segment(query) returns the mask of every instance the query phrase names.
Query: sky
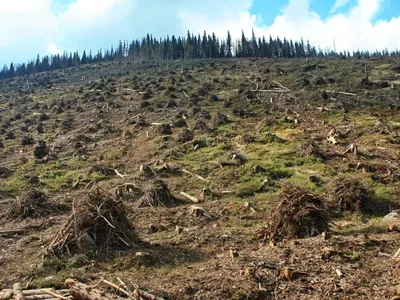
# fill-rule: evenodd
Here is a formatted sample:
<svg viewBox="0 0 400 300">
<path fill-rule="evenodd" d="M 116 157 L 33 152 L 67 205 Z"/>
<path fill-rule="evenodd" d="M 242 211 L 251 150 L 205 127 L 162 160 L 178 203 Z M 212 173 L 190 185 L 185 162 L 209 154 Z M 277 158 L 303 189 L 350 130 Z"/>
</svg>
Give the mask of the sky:
<svg viewBox="0 0 400 300">
<path fill-rule="evenodd" d="M 225 38 L 229 29 L 234 38 L 240 37 L 242 30 L 249 37 L 253 28 L 257 36 L 263 35 L 298 40 L 302 38 L 321 49 L 352 50 L 400 49 L 400 0 L 0 0 L 0 64 L 21 63 L 35 58 L 37 54 L 44 55 L 75 51 L 92 50 L 92 52 L 118 44 L 118 40 L 140 39 L 149 32 L 156 38 L 174 35 L 185 35 L 189 29 L 191 33 L 214 32 L 221 38 Z"/>
</svg>

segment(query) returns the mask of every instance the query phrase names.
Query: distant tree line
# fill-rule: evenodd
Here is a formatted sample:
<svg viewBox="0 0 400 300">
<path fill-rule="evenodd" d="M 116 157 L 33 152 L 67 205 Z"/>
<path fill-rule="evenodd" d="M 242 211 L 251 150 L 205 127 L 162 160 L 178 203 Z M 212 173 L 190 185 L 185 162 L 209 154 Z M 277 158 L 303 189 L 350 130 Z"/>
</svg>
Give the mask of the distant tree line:
<svg viewBox="0 0 400 300">
<path fill-rule="evenodd" d="M 282 58 L 327 57 L 355 57 L 360 58 L 400 56 L 399 50 L 389 52 L 388 50 L 371 52 L 367 51 L 347 51 L 338 53 L 334 50 L 327 50 L 317 49 L 307 41 L 306 44 L 302 39 L 298 41 L 276 38 L 256 37 L 253 30 L 251 39 L 246 37 L 243 31 L 240 39 L 233 41 L 229 30 L 226 39 L 217 38 L 214 32 L 210 35 L 205 32 L 196 36 L 188 31 L 187 36 L 183 37 L 168 36 L 158 40 L 149 34 L 141 40 L 134 40 L 130 43 L 126 41 L 120 41 L 117 47 L 104 50 L 99 50 L 95 53 L 83 51 L 82 55 L 77 52 L 51 55 L 47 55 L 41 58 L 38 54 L 36 60 L 29 61 L 28 63 L 4 65 L 0 72 L 0 79 L 26 75 L 78 66 L 87 64 L 120 60 L 139 61 L 173 60 L 182 59 L 199 59 L 245 57 Z"/>
</svg>

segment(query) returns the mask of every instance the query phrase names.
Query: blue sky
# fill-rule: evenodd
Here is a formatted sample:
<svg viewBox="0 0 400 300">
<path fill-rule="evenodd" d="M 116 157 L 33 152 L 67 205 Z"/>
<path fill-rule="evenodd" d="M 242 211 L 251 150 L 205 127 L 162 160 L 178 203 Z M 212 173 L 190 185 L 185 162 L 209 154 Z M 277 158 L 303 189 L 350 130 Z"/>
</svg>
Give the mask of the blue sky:
<svg viewBox="0 0 400 300">
<path fill-rule="evenodd" d="M 0 64 L 13 62 L 18 63 L 34 58 L 38 53 L 42 55 L 74 51 L 91 50 L 95 52 L 100 48 L 104 49 L 117 44 L 119 40 L 130 40 L 143 37 L 148 32 L 157 37 L 163 37 L 167 35 L 185 35 L 188 29 L 193 33 L 214 32 L 220 37 L 225 37 L 229 28 L 234 38 L 240 36 L 242 29 L 249 36 L 253 27 L 257 35 L 286 37 L 292 39 L 304 38 L 322 49 L 332 49 L 334 40 L 337 50 L 378 49 L 400 49 L 400 40 L 398 36 L 400 29 L 400 0 L 212 0 L 11 0 L 0 0 Z"/>
</svg>

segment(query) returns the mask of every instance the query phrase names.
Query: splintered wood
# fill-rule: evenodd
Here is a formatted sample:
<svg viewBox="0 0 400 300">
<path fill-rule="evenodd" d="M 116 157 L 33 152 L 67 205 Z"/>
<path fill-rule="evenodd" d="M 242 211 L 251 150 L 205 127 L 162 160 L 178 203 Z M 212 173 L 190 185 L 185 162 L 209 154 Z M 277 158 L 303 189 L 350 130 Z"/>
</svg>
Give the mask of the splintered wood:
<svg viewBox="0 0 400 300">
<path fill-rule="evenodd" d="M 125 283 L 118 277 L 118 285 L 106 280 L 102 279 L 99 283 L 94 286 L 90 286 L 72 279 L 67 279 L 65 282 L 65 286 L 69 289 L 56 290 L 51 288 L 24 290 L 22 287 L 21 283 L 15 283 L 12 289 L 5 289 L 0 292 L 0 300 L 9 300 L 13 299 L 18 300 L 34 300 L 38 299 L 55 300 L 109 300 L 122 299 L 145 300 L 163 300 L 163 298 L 154 295 L 146 291 L 139 289 L 135 284 L 135 288 L 132 292 Z M 104 292 L 96 287 L 102 283 L 112 288 L 114 292 Z"/>
<path fill-rule="evenodd" d="M 23 290 L 21 283 L 16 283 L 13 285 L 13 289 L 5 289 L 0 292 L 0 300 L 8 300 L 12 299 L 19 300 L 28 300 L 43 299 L 50 300 L 61 299 L 65 300 L 70 299 L 75 299 L 69 294 L 69 290 L 65 289 L 61 290 L 56 290 L 51 288 L 39 289 Z"/>
</svg>

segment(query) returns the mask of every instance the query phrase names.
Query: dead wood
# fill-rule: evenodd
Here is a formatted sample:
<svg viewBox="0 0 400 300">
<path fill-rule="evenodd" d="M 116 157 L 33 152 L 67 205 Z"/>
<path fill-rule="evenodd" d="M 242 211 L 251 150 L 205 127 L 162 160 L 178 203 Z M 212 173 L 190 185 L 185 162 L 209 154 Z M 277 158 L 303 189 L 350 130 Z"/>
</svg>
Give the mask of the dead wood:
<svg viewBox="0 0 400 300">
<path fill-rule="evenodd" d="M 142 177 L 143 176 L 149 178 L 157 176 L 156 172 L 147 164 L 141 164 L 140 167 L 139 171 Z"/>
<path fill-rule="evenodd" d="M 328 224 L 330 219 L 328 214 L 323 207 L 322 199 L 303 188 L 295 186 L 286 182 L 282 188 L 279 201 L 271 211 L 273 212 L 267 221 L 267 225 L 261 228 L 257 231 L 264 239 L 269 241 L 280 240 L 284 238 L 300 238 L 314 236 L 329 230 Z"/>
<path fill-rule="evenodd" d="M 8 219 L 15 219 L 19 220 L 29 218 L 38 218 L 54 212 L 59 212 L 63 207 L 50 201 L 45 193 L 41 191 L 33 189 L 24 193 L 19 197 L 18 197 L 11 203 L 6 211 L 3 216 Z"/>
<path fill-rule="evenodd" d="M 156 179 L 148 184 L 143 190 L 143 196 L 139 199 L 137 203 L 137 207 L 144 207 L 148 206 L 153 207 L 162 206 L 166 207 L 175 205 L 179 202 L 170 192 L 167 184 L 163 180 Z"/>
<path fill-rule="evenodd" d="M 69 289 L 69 293 L 72 295 L 73 299 L 82 300 L 108 300 L 111 298 L 106 296 L 103 292 L 95 288 L 76 281 L 76 280 L 71 279 L 67 279 L 65 283 L 65 284 Z"/>
<path fill-rule="evenodd" d="M 330 144 L 336 145 L 337 143 L 337 141 L 334 136 L 328 136 L 327 139 L 328 143 L 332 143 Z"/>
<path fill-rule="evenodd" d="M 311 139 L 305 143 L 298 146 L 297 149 L 301 157 L 305 157 L 309 156 L 314 155 L 321 158 L 325 158 L 326 156 L 325 154 L 319 146 Z"/>
<path fill-rule="evenodd" d="M 13 290 L 11 289 L 4 289 L 6 290 L 1 290 L 0 293 L 0 300 L 7 300 L 11 299 L 13 294 Z"/>
<path fill-rule="evenodd" d="M 346 151 L 344 151 L 343 155 L 347 153 L 352 153 L 356 156 L 360 155 L 359 154 L 358 148 L 357 145 L 356 145 L 352 143 L 353 144 L 350 144 L 348 148 L 347 147 Z"/>
<path fill-rule="evenodd" d="M 22 292 L 22 288 L 21 283 L 15 283 L 13 286 L 13 295 L 15 300 L 24 300 L 24 296 Z"/>
<path fill-rule="evenodd" d="M 196 217 L 202 216 L 206 216 L 206 217 L 211 219 L 211 217 L 202 207 L 193 205 L 193 206 L 190 207 L 189 210 L 190 215 L 192 215 Z"/>
<path fill-rule="evenodd" d="M 195 197 L 188 194 L 182 191 L 181 190 L 180 194 L 193 202 L 196 203 L 200 202 L 200 200 Z"/>
<path fill-rule="evenodd" d="M 107 253 L 112 250 L 120 250 L 130 248 L 137 244 L 139 240 L 135 233 L 132 225 L 128 219 L 124 205 L 120 202 L 115 201 L 112 196 L 98 187 L 85 194 L 81 194 L 79 198 L 74 201 L 72 214 L 67 219 L 54 236 L 48 248 L 51 251 L 57 254 L 70 253 L 76 252 Z"/>
<path fill-rule="evenodd" d="M 363 183 L 361 180 L 355 178 L 349 177 L 344 177 L 342 176 L 337 178 L 329 184 L 326 188 L 327 197 L 328 203 L 329 208 L 336 210 L 338 212 L 344 212 L 346 211 L 364 213 L 378 213 L 381 209 L 373 199 L 372 194 Z"/>
<path fill-rule="evenodd" d="M 185 169 L 182 169 L 183 172 L 194 176 L 200 179 L 200 180 L 208 182 L 209 180 L 206 179 L 199 175 L 189 171 Z"/>
</svg>

